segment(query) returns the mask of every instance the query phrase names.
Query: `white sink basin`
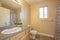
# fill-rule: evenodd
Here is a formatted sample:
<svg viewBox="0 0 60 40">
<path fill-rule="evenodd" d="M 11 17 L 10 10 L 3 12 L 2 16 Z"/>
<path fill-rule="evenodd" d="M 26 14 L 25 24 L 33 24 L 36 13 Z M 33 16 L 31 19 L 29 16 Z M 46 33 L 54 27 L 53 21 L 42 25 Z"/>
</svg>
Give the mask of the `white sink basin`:
<svg viewBox="0 0 60 40">
<path fill-rule="evenodd" d="M 4 30 L 0 33 L 5 34 L 10 34 L 18 32 L 22 30 L 22 28 L 18 27 L 13 27 L 15 28 L 7 29 Z"/>
</svg>

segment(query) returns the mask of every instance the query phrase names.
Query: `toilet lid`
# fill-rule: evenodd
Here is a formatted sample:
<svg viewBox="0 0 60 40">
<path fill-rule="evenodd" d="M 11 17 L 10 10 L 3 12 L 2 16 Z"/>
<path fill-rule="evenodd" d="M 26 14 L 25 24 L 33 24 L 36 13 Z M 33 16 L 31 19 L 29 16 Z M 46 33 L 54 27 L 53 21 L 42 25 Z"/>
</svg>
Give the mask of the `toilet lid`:
<svg viewBox="0 0 60 40">
<path fill-rule="evenodd" d="M 35 30 L 31 30 L 30 34 L 31 33 L 32 34 L 36 34 L 38 32 Z"/>
</svg>

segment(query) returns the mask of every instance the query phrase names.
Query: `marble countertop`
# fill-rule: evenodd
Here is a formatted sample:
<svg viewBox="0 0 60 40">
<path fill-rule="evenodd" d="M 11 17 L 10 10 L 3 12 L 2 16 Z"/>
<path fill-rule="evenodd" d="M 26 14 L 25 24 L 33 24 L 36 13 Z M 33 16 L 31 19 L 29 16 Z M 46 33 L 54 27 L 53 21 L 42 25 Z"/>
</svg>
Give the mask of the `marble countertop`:
<svg viewBox="0 0 60 40">
<path fill-rule="evenodd" d="M 0 29 L 0 40 L 5 40 L 18 34 L 30 28 L 31 27 L 26 27 L 22 28 L 22 30 L 18 32 L 11 34 L 1 34 L 2 29 L 1 31 Z"/>
</svg>

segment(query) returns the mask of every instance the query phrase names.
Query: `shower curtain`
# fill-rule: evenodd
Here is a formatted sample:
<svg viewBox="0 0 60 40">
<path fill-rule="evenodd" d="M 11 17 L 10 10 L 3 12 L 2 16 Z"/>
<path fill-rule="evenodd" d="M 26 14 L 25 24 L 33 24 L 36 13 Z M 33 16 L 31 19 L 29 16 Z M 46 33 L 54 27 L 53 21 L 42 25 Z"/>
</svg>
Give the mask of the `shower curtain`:
<svg viewBox="0 0 60 40">
<path fill-rule="evenodd" d="M 57 18 L 56 25 L 56 29 L 55 40 L 60 40 L 60 4 L 57 8 Z"/>
</svg>

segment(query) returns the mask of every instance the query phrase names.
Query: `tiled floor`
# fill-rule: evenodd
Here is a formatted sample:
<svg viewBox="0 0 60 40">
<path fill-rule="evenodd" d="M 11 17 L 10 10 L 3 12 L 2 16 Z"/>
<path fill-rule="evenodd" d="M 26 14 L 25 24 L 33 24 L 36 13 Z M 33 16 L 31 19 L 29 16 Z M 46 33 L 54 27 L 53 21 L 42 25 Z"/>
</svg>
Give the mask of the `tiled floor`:
<svg viewBox="0 0 60 40">
<path fill-rule="evenodd" d="M 35 40 L 54 40 L 54 39 L 49 37 L 37 35 Z M 33 40 L 32 38 L 31 40 Z"/>
</svg>

